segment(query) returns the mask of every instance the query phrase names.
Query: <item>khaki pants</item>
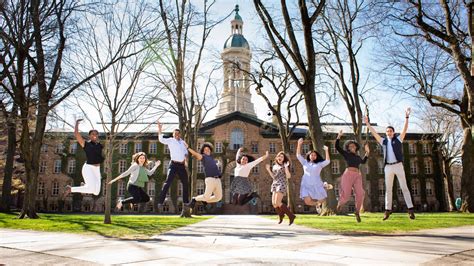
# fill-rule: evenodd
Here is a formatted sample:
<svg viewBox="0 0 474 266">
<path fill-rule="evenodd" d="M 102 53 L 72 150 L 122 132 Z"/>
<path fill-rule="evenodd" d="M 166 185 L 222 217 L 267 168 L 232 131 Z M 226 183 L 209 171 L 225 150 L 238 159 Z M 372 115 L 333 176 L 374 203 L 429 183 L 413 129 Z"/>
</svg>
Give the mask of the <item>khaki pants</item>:
<svg viewBox="0 0 474 266">
<path fill-rule="evenodd" d="M 205 201 L 209 203 L 217 202 L 221 200 L 222 198 L 222 189 L 221 178 L 207 177 L 205 179 L 205 191 L 203 195 L 200 195 L 195 197 L 196 201 Z"/>
<path fill-rule="evenodd" d="M 385 198 L 385 210 L 392 210 L 393 187 L 394 177 L 396 175 L 401 189 L 404 197 L 405 202 L 408 208 L 413 208 L 412 200 L 411 197 L 410 192 L 408 188 L 404 170 L 403 163 L 400 163 L 392 165 L 386 165 L 384 171 L 385 169 L 385 183 L 386 187 Z"/>
</svg>

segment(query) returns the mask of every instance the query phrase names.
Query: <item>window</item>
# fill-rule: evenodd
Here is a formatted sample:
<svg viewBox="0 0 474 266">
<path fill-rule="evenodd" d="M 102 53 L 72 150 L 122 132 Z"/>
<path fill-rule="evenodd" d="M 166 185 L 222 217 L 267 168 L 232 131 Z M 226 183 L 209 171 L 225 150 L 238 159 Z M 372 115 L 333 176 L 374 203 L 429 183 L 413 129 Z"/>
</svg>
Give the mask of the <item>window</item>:
<svg viewBox="0 0 474 266">
<path fill-rule="evenodd" d="M 118 183 L 118 195 L 119 197 L 123 197 L 125 194 L 126 184 L 123 180 L 119 180 Z"/>
<path fill-rule="evenodd" d="M 238 128 L 234 128 L 231 132 L 231 141 L 230 145 L 233 150 L 236 150 L 243 146 L 244 142 L 244 134 L 242 129 Z"/>
<path fill-rule="evenodd" d="M 58 143 L 60 144 L 57 144 L 55 149 L 55 153 L 62 153 L 64 148 L 64 145 L 62 143 Z"/>
<path fill-rule="evenodd" d="M 411 183 L 412 194 L 415 196 L 418 196 L 419 194 L 419 186 L 420 184 L 418 180 L 417 179 L 413 179 Z"/>
<path fill-rule="evenodd" d="M 155 194 L 155 183 L 154 181 L 150 181 L 149 183 L 148 181 L 147 188 L 147 192 L 150 197 L 154 196 Z"/>
<path fill-rule="evenodd" d="M 48 144 L 42 144 L 41 148 L 41 152 L 46 153 L 47 153 L 48 149 Z"/>
<path fill-rule="evenodd" d="M 168 160 L 164 160 L 163 167 L 163 173 L 166 174 L 167 174 L 169 167 L 169 165 L 170 161 Z"/>
<path fill-rule="evenodd" d="M 162 208 L 163 212 L 166 212 L 164 213 L 169 212 L 169 205 L 165 203 L 165 204 L 162 205 Z"/>
<path fill-rule="evenodd" d="M 335 142 L 331 142 L 330 145 L 330 153 L 333 154 L 337 154 L 338 152 L 335 145 Z"/>
<path fill-rule="evenodd" d="M 68 161 L 68 173 L 71 174 L 75 173 L 76 169 L 76 160 L 72 159 Z"/>
<path fill-rule="evenodd" d="M 432 183 L 431 181 L 427 181 L 426 184 L 426 195 L 429 196 L 433 196 L 433 192 Z"/>
<path fill-rule="evenodd" d="M 169 148 L 167 144 L 165 144 L 164 147 L 164 154 L 170 154 L 170 152 Z"/>
<path fill-rule="evenodd" d="M 128 143 L 121 143 L 119 146 L 119 153 L 122 154 L 128 154 Z"/>
<path fill-rule="evenodd" d="M 41 161 L 40 164 L 39 169 L 39 173 L 44 173 L 46 172 L 47 162 L 45 161 Z"/>
<path fill-rule="evenodd" d="M 413 159 L 411 160 L 410 161 L 410 174 L 416 174 L 418 173 L 417 162 L 417 161 Z"/>
<path fill-rule="evenodd" d="M 178 184 L 178 188 L 177 195 L 178 197 L 182 197 L 183 195 L 183 185 L 179 180 Z"/>
<path fill-rule="evenodd" d="M 384 196 L 385 194 L 385 180 L 383 179 L 379 179 L 378 182 L 378 186 L 379 196 Z"/>
<path fill-rule="evenodd" d="M 339 161 L 337 160 L 332 160 L 331 163 L 332 173 L 334 174 L 338 174 L 340 173 L 339 166 Z"/>
<path fill-rule="evenodd" d="M 71 143 L 69 152 L 71 153 L 69 154 L 75 154 L 77 152 L 77 148 L 78 144 L 77 142 L 72 142 L 74 143 Z"/>
<path fill-rule="evenodd" d="M 149 145 L 149 153 L 152 154 L 156 154 L 157 152 L 157 143 L 155 142 L 151 142 Z"/>
<path fill-rule="evenodd" d="M 59 183 L 56 181 L 55 180 L 52 184 L 52 196 L 57 196 L 59 193 Z"/>
<path fill-rule="evenodd" d="M 305 154 L 309 152 L 310 148 L 308 143 L 303 143 L 302 146 L 302 153 Z"/>
<path fill-rule="evenodd" d="M 409 142 L 409 154 L 416 154 L 416 143 L 411 142 L 410 144 Z"/>
<path fill-rule="evenodd" d="M 203 180 L 198 180 L 197 183 L 197 194 L 200 195 L 204 194 L 205 187 L 204 184 Z"/>
<path fill-rule="evenodd" d="M 259 172 L 259 165 L 257 165 L 253 167 L 251 171 L 251 173 L 256 174 L 260 173 Z"/>
<path fill-rule="evenodd" d="M 204 169 L 202 161 L 198 160 L 197 163 L 197 172 L 199 173 L 203 173 L 204 171 Z"/>
<path fill-rule="evenodd" d="M 421 150 L 423 150 L 423 154 L 430 154 L 430 150 L 429 143 L 423 143 L 423 147 L 422 145 L 423 149 Z"/>
<path fill-rule="evenodd" d="M 337 181 L 334 185 L 334 189 L 336 197 L 338 198 L 340 194 L 340 186 L 339 188 L 340 180 L 338 183 Z"/>
<path fill-rule="evenodd" d="M 252 153 L 258 153 L 259 151 L 258 147 L 258 143 L 254 142 L 252 142 L 251 145 L 251 149 Z"/>
<path fill-rule="evenodd" d="M 222 147 L 222 142 L 216 142 L 215 145 L 215 153 L 221 153 L 223 152 Z"/>
<path fill-rule="evenodd" d="M 272 153 L 276 153 L 276 144 L 272 142 L 270 143 L 269 144 L 269 152 Z"/>
<path fill-rule="evenodd" d="M 295 151 L 295 145 L 296 144 L 293 143 L 289 144 L 289 149 L 290 153 L 294 153 Z"/>
<path fill-rule="evenodd" d="M 432 162 L 430 158 L 425 158 L 424 161 L 424 170 L 425 174 L 432 174 Z"/>
<path fill-rule="evenodd" d="M 37 194 L 40 195 L 44 195 L 45 193 L 45 183 L 41 181 L 38 184 Z"/>
<path fill-rule="evenodd" d="M 61 160 L 55 160 L 54 163 L 54 169 L 53 173 L 57 174 L 61 172 L 61 162 L 62 164 Z"/>
<path fill-rule="evenodd" d="M 383 174 L 384 170 L 384 163 L 383 159 L 378 159 L 378 174 Z"/>
<path fill-rule="evenodd" d="M 134 143 L 134 153 L 137 153 L 142 151 L 142 143 L 140 142 L 136 142 L 138 143 Z"/>
<path fill-rule="evenodd" d="M 125 160 L 120 160 L 119 163 L 119 173 L 122 173 L 126 171 L 127 169 L 127 161 Z"/>
</svg>

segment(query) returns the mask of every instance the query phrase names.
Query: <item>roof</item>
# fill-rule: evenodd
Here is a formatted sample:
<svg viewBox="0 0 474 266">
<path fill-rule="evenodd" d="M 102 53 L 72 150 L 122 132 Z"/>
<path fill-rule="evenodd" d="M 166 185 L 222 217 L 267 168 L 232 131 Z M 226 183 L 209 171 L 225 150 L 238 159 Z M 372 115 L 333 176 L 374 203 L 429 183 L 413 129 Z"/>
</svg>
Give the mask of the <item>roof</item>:
<svg viewBox="0 0 474 266">
<path fill-rule="evenodd" d="M 242 34 L 233 34 L 225 41 L 224 48 L 224 49 L 229 48 L 235 47 L 236 48 L 241 48 L 250 49 L 249 43 L 248 42 Z"/>
</svg>

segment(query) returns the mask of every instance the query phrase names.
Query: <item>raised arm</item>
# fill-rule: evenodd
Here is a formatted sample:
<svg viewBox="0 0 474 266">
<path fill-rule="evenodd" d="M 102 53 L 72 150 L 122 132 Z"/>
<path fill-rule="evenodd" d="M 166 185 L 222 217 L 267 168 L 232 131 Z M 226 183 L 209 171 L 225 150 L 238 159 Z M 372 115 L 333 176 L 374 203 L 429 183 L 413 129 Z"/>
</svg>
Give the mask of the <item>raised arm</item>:
<svg viewBox="0 0 474 266">
<path fill-rule="evenodd" d="M 240 164 L 238 162 L 238 160 L 243 150 L 243 147 L 240 147 L 237 151 L 236 156 L 236 160 L 235 158 L 236 164 Z"/>
<path fill-rule="evenodd" d="M 322 167 L 324 167 L 330 164 L 330 159 L 329 148 L 325 145 L 324 144 L 323 148 L 325 152 L 325 161 L 324 161 L 320 163 Z"/>
<path fill-rule="evenodd" d="M 269 174 L 272 179 L 274 178 L 273 172 L 272 172 L 270 164 L 266 164 L 265 168 Z"/>
<path fill-rule="evenodd" d="M 367 142 L 364 146 L 365 152 L 364 158 L 362 160 L 362 164 L 365 164 L 367 162 L 370 151 L 370 148 L 368 143 Z"/>
<path fill-rule="evenodd" d="M 402 141 L 403 143 L 404 138 L 405 138 L 408 127 L 408 123 L 410 114 L 411 113 L 411 109 L 412 108 L 408 107 L 405 112 L 405 121 L 404 126 L 400 135 L 400 141 Z"/>
<path fill-rule="evenodd" d="M 190 146 L 185 142 L 183 140 L 184 145 L 189 153 L 191 153 L 192 157 L 193 156 L 198 160 L 202 160 L 203 156 L 199 153 L 188 147 Z"/>
<path fill-rule="evenodd" d="M 111 184 L 118 180 L 127 176 L 131 174 L 131 172 L 135 170 L 138 166 L 139 168 L 138 164 L 135 163 L 131 165 L 128 170 L 127 170 L 114 179 L 109 182 L 108 184 Z"/>
<path fill-rule="evenodd" d="M 368 116 L 365 116 L 364 119 L 365 122 L 367 127 L 370 131 L 371 133 L 377 141 L 379 143 L 383 142 L 382 141 L 382 138 L 375 130 L 370 124 L 369 121 Z"/>
<path fill-rule="evenodd" d="M 288 162 L 284 164 L 284 168 L 286 177 L 287 179 L 291 178 L 291 174 L 289 169 L 290 163 Z"/>
<path fill-rule="evenodd" d="M 340 138 L 342 137 L 343 133 L 343 132 L 341 129 L 336 139 L 335 146 L 336 150 L 342 155 L 344 155 L 344 150 L 341 148 L 340 143 Z"/>
<path fill-rule="evenodd" d="M 305 161 L 302 155 L 301 154 L 301 147 L 303 143 L 303 139 L 301 138 L 299 139 L 298 139 L 296 152 L 296 156 L 299 162 L 303 165 L 305 164 Z"/>
<path fill-rule="evenodd" d="M 247 164 L 249 168 L 250 167 L 253 167 L 260 163 L 261 162 L 268 158 L 269 154 L 269 153 L 267 150 L 266 153 L 264 156 L 262 156 L 254 161 Z"/>
<path fill-rule="evenodd" d="M 74 133 L 74 135 L 76 139 L 80 146 L 84 148 L 85 144 L 85 141 L 79 132 L 78 128 L 79 124 L 82 120 L 83 119 L 78 119 L 75 124 Z"/>
<path fill-rule="evenodd" d="M 163 138 L 162 129 L 162 124 L 158 121 L 157 120 L 158 132 L 158 138 L 159 142 L 163 144 L 167 144 L 169 143 L 168 139 Z"/>
<path fill-rule="evenodd" d="M 158 159 L 155 163 L 154 167 L 153 168 L 149 170 L 146 167 L 145 169 L 147 173 L 147 175 L 152 176 L 150 175 L 154 175 L 153 174 L 160 165 L 161 163 L 160 159 L 159 161 Z"/>
</svg>

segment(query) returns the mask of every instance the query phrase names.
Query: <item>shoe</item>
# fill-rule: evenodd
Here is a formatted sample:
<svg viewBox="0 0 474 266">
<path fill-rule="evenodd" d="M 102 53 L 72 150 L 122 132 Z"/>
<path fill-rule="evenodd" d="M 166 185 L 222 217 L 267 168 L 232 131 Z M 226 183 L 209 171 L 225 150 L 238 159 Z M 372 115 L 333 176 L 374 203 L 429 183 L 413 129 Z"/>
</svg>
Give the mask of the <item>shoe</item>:
<svg viewBox="0 0 474 266">
<path fill-rule="evenodd" d="M 355 214 L 354 212 L 356 220 L 359 224 L 361 221 L 360 214 L 356 212 Z"/>
<path fill-rule="evenodd" d="M 416 219 L 415 218 L 414 210 L 415 209 L 412 208 L 408 209 L 409 218 L 412 220 Z"/>
<path fill-rule="evenodd" d="M 333 185 L 329 184 L 326 182 L 325 183 L 324 181 L 323 186 L 326 190 L 330 190 L 333 189 Z"/>
<path fill-rule="evenodd" d="M 122 201 L 123 200 L 118 200 L 116 205 L 116 209 L 119 210 L 121 210 L 122 206 L 123 206 Z"/>
<path fill-rule="evenodd" d="M 185 206 L 190 208 L 193 209 L 194 209 L 196 203 L 196 199 L 194 198 L 192 198 L 191 202 L 184 204 Z"/>
<path fill-rule="evenodd" d="M 383 221 L 387 220 L 390 216 L 392 212 L 390 211 L 392 210 L 386 210 L 384 214 Z"/>
<path fill-rule="evenodd" d="M 279 221 L 278 224 L 281 224 L 283 220 L 285 215 L 281 209 L 280 207 L 277 207 L 275 208 L 277 213 L 279 217 Z"/>
<path fill-rule="evenodd" d="M 237 205 L 238 203 L 239 194 L 238 193 L 234 193 L 232 197 L 232 204 Z"/>
<path fill-rule="evenodd" d="M 261 199 L 257 192 L 253 192 L 249 195 L 253 198 L 257 198 Z"/>
</svg>

